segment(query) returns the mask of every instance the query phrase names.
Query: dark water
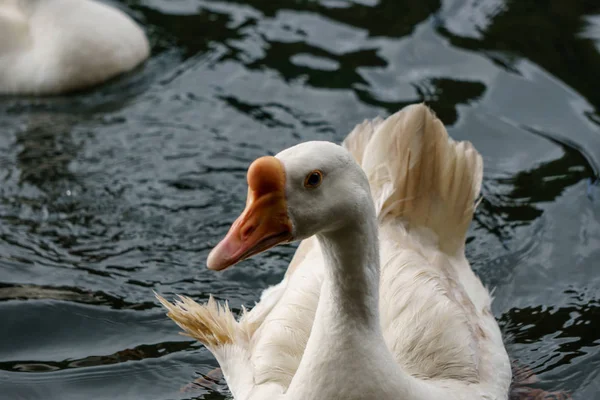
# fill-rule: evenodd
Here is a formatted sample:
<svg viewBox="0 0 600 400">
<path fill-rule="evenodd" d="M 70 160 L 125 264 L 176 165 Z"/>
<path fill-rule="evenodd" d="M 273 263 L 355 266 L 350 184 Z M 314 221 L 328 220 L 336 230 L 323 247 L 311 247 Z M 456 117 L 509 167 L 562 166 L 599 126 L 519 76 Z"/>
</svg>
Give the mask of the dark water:
<svg viewBox="0 0 600 400">
<path fill-rule="evenodd" d="M 218 365 L 205 348 L 181 336 L 153 298 L 153 289 L 168 296 L 181 292 L 202 301 L 211 293 L 237 307 L 253 304 L 262 289 L 281 280 L 294 248 L 279 248 L 224 273 L 208 272 L 204 266 L 206 255 L 244 205 L 246 168 L 253 159 L 308 139 L 341 140 L 358 121 L 378 115 L 385 116 L 412 102 L 427 101 L 444 121 L 455 138 L 471 140 L 485 157 L 484 201 L 478 211 L 469 237 L 468 254 L 483 281 L 495 291 L 494 310 L 502 325 L 511 357 L 538 374 L 537 388 L 568 390 L 575 399 L 600 399 L 600 193 L 595 184 L 600 168 L 600 16 L 598 0 L 276 0 L 133 0 L 117 3 L 147 27 L 153 46 L 153 58 L 141 69 L 88 93 L 48 99 L 0 98 L 0 399 L 224 399 L 228 395 L 223 380 L 211 388 L 189 384 Z"/>
</svg>

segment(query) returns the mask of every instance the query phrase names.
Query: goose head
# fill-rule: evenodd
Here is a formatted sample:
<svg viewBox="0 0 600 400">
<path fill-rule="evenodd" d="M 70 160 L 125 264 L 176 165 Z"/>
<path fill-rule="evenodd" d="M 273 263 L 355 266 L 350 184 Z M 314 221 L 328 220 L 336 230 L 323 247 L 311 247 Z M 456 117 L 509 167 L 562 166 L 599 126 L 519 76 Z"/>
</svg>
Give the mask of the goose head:
<svg viewBox="0 0 600 400">
<path fill-rule="evenodd" d="M 347 150 L 340 146 L 329 142 L 316 141 L 303 143 L 287 149 L 274 156 L 261 157 L 252 163 L 247 173 L 248 195 L 245 209 L 232 225 L 226 236 L 209 254 L 207 262 L 208 269 L 222 270 L 261 252 L 280 244 L 304 239 L 314 235 L 340 230 L 366 213 L 374 213 L 368 181 L 366 175 Z"/>
</svg>

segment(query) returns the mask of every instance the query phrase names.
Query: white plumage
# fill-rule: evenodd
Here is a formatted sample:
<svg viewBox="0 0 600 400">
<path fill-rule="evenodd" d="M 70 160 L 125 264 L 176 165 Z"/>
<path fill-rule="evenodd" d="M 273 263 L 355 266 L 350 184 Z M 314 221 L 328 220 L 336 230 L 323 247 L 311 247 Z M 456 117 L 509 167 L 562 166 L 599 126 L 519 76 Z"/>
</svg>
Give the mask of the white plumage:
<svg viewBox="0 0 600 400">
<path fill-rule="evenodd" d="M 0 0 L 0 94 L 57 94 L 91 87 L 132 69 L 149 57 L 150 47 L 144 32 L 133 20 L 121 11 L 94 0 Z"/>
<path fill-rule="evenodd" d="M 402 399 L 407 400 L 444 399 L 507 399 L 512 373 L 498 326 L 490 310 L 491 297 L 472 271 L 464 253 L 465 236 L 473 214 L 482 179 L 482 158 L 469 143 L 450 140 L 442 123 L 423 105 L 412 105 L 385 119 L 368 120 L 356 127 L 344 141 L 344 148 L 325 142 L 302 143 L 275 156 L 285 168 L 287 208 L 296 239 L 304 238 L 282 283 L 264 292 L 258 305 L 236 321 L 230 312 L 218 309 L 214 302 L 201 306 L 189 299 L 172 304 L 159 297 L 171 317 L 191 336 L 203 342 L 217 358 L 235 399 Z M 297 183 L 311 169 L 329 170 L 318 190 L 306 191 Z M 229 329 L 216 340 L 207 340 L 225 322 Z"/>
</svg>

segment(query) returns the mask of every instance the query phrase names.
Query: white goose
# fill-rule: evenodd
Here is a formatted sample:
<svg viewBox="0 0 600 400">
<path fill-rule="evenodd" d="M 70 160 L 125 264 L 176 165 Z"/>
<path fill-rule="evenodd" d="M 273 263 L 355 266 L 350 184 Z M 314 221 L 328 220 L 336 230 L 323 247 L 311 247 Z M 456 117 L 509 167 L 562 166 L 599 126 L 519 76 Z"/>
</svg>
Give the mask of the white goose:
<svg viewBox="0 0 600 400">
<path fill-rule="evenodd" d="M 422 104 L 408 107 L 386 119 L 362 123 L 349 136 L 342 147 L 326 142 L 307 142 L 254 162 L 248 172 L 249 193 L 246 208 L 225 237 L 209 256 L 208 267 L 220 270 L 280 243 L 304 239 L 283 282 L 265 295 L 256 307 L 237 322 L 228 309 L 212 301 L 202 306 L 185 297 L 173 305 L 158 297 L 169 310 L 169 315 L 189 334 L 202 342 L 213 352 L 236 399 L 396 399 L 415 400 L 446 399 L 507 399 L 511 378 L 511 368 L 496 321 L 490 311 L 491 297 L 472 271 L 464 254 L 464 242 L 482 180 L 482 158 L 468 142 L 456 143 L 449 138 L 441 122 Z"/>
<path fill-rule="evenodd" d="M 132 69 L 149 57 L 150 47 L 144 32 L 131 18 L 119 10 L 93 0 L 0 0 L 0 94 L 57 94 L 91 87 Z"/>
</svg>

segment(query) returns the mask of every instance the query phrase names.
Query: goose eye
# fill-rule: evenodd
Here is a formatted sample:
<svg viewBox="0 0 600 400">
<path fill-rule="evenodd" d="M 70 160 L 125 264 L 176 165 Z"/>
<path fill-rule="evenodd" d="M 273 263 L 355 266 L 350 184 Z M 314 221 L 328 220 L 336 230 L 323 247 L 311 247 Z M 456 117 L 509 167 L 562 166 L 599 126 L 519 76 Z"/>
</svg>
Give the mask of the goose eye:
<svg viewBox="0 0 600 400">
<path fill-rule="evenodd" d="M 317 188 L 321 183 L 323 178 L 323 175 L 321 171 L 317 170 L 315 170 L 308 174 L 305 179 L 304 184 L 305 187 L 311 189 Z"/>
</svg>

